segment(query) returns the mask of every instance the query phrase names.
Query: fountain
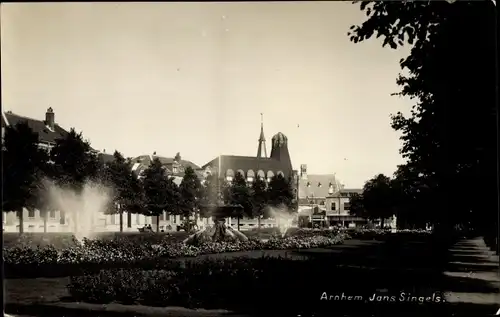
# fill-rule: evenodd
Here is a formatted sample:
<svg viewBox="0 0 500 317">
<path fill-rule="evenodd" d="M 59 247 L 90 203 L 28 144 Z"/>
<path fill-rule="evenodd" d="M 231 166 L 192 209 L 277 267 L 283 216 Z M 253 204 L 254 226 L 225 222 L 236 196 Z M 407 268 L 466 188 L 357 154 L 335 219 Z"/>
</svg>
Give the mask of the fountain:
<svg viewBox="0 0 500 317">
<path fill-rule="evenodd" d="M 226 205 L 222 203 L 207 205 L 201 207 L 203 210 L 211 214 L 214 225 L 198 231 L 184 240 L 184 243 L 190 244 L 210 241 L 213 242 L 220 242 L 230 240 L 245 241 L 249 240 L 246 236 L 230 227 L 226 227 L 226 218 L 236 214 L 240 214 L 243 208 L 241 205 Z"/>
<path fill-rule="evenodd" d="M 82 191 L 78 193 L 73 190 L 62 188 L 52 183 L 49 184 L 48 199 L 50 205 L 55 207 L 59 210 L 65 211 L 70 216 L 68 217 L 72 222 L 69 229 L 80 242 L 84 238 L 94 238 L 96 233 L 95 230 L 97 218 L 104 213 L 111 200 L 111 190 L 103 185 L 91 182 L 84 183 Z"/>
<path fill-rule="evenodd" d="M 272 218 L 276 219 L 277 225 L 280 232 L 281 237 L 285 237 L 287 233 L 290 229 L 291 228 L 298 227 L 293 225 L 293 222 L 297 215 L 294 214 L 289 212 L 284 206 L 282 206 L 278 208 L 274 207 L 269 207 L 270 214 Z"/>
</svg>

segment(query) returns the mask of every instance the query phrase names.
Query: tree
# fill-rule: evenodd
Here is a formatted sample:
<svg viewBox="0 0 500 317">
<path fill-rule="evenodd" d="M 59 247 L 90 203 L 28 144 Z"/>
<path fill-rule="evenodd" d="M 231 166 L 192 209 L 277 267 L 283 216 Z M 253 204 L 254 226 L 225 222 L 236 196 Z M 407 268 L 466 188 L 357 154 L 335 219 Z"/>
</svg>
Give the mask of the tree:
<svg viewBox="0 0 500 317">
<path fill-rule="evenodd" d="M 187 220 L 186 224 L 189 224 L 189 218 L 194 212 L 195 216 L 195 222 L 197 222 L 198 211 L 199 209 L 202 196 L 202 188 L 201 183 L 198 177 L 193 169 L 189 165 L 185 170 L 185 172 L 182 181 L 179 187 L 181 199 L 180 206 L 180 212 Z"/>
<path fill-rule="evenodd" d="M 114 190 L 113 201 L 116 207 L 115 211 L 119 214 L 120 232 L 123 232 L 123 213 L 126 209 L 130 215 L 130 209 L 134 207 L 136 203 L 137 196 L 135 192 L 136 188 L 132 188 L 137 185 L 136 183 L 135 176 L 133 175 L 130 164 L 126 160 L 120 152 L 116 151 L 114 153 L 114 160 L 108 164 L 108 170 L 112 186 Z"/>
<path fill-rule="evenodd" d="M 239 205 L 243 207 L 242 209 L 237 211 L 236 216 L 237 220 L 237 224 L 238 232 L 240 229 L 240 218 L 245 215 L 252 218 L 253 209 L 250 189 L 247 185 L 247 183 L 243 175 L 237 172 L 229 189 L 229 203 L 232 205 Z"/>
<path fill-rule="evenodd" d="M 217 194 L 218 196 L 218 190 L 217 186 L 218 184 L 217 180 L 216 175 L 209 174 L 205 179 L 202 185 L 201 192 L 201 199 L 200 206 L 204 206 L 204 207 L 216 204 L 218 199 Z M 209 208 L 200 208 L 200 216 L 203 218 L 209 217 Z"/>
<path fill-rule="evenodd" d="M 350 208 L 349 210 L 349 214 L 354 216 L 357 217 L 365 218 L 369 218 L 369 216 L 364 206 L 363 200 L 363 196 L 359 194 L 355 193 L 353 193 L 351 197 L 349 199 Z"/>
<path fill-rule="evenodd" d="M 253 215 L 257 217 L 258 221 L 258 227 L 260 231 L 261 225 L 261 219 L 264 214 L 265 209 L 268 203 L 268 198 L 267 185 L 265 181 L 262 177 L 257 176 L 254 181 L 252 187 L 252 197 Z"/>
<path fill-rule="evenodd" d="M 99 167 L 99 161 L 96 154 L 93 151 L 88 141 L 84 141 L 82 133 L 78 133 L 72 128 L 69 133 L 62 138 L 56 140 L 55 144 L 50 153 L 50 157 L 53 162 L 54 170 L 56 177 L 55 181 L 60 187 L 74 191 L 78 195 L 80 195 L 86 182 L 96 178 Z M 74 225 L 74 230 L 78 232 L 78 217 L 81 210 L 72 210 Z M 64 206 L 58 206 L 58 209 L 64 211 Z"/>
<path fill-rule="evenodd" d="M 289 212 L 292 211 L 294 207 L 293 205 L 294 197 L 293 189 L 289 180 L 285 179 L 283 175 L 279 174 L 272 177 L 268 185 L 268 192 L 269 204 L 275 207 L 283 206 L 287 208 Z"/>
<path fill-rule="evenodd" d="M 15 211 L 19 216 L 19 232 L 23 233 L 24 229 L 23 208 L 33 209 L 37 207 L 38 185 L 43 174 L 41 173 L 43 166 L 47 161 L 47 157 L 46 152 L 38 147 L 38 134 L 31 129 L 26 122 L 21 122 L 13 126 L 7 126 L 5 130 L 5 135 L 3 145 L 3 164 L 2 179 L 3 189 L 2 210 L 9 211 Z"/>
<path fill-rule="evenodd" d="M 413 46 L 409 56 L 400 61 L 400 65 L 409 75 L 400 75 L 396 83 L 403 88 L 398 95 L 412 98 L 416 101 L 409 118 L 399 113 L 392 117 L 392 128 L 402 133 L 403 146 L 400 152 L 416 170 L 427 185 L 425 199 L 434 198 L 436 204 L 433 221 L 445 234 L 457 223 L 465 221 L 480 221 L 476 225 L 482 227 L 485 234 L 492 236 L 498 229 L 497 216 L 498 208 L 496 199 L 498 192 L 495 170 L 497 166 L 496 147 L 496 64 L 496 10 L 492 1 L 459 2 L 451 4 L 444 2 L 362 2 L 359 7 L 368 14 L 367 20 L 359 26 L 353 26 L 349 35 L 354 43 L 365 41 L 375 35 L 383 39 L 383 46 L 388 45 L 393 48 L 409 44 Z M 456 200 L 455 193 L 464 191 L 463 184 L 479 184 L 484 186 L 470 185 L 467 189 L 469 195 L 488 198 L 477 200 Z"/>
<path fill-rule="evenodd" d="M 381 219 L 381 227 L 384 228 L 384 220 L 394 215 L 394 194 L 391 185 L 391 179 L 383 174 L 379 174 L 365 183 L 363 190 L 362 200 L 364 208 L 369 218 L 374 219 Z"/>
<path fill-rule="evenodd" d="M 44 150 L 42 154 L 44 163 L 42 164 L 40 169 L 36 172 L 36 198 L 35 205 L 38 210 L 43 218 L 44 226 L 44 233 L 48 232 L 47 231 L 48 214 L 52 211 L 56 211 L 57 207 L 54 202 L 51 198 L 51 191 L 53 184 L 52 180 L 55 175 L 53 163 L 48 160 L 49 153 Z"/>
<path fill-rule="evenodd" d="M 178 202 L 180 198 L 179 190 L 178 189 L 172 178 L 168 177 L 164 168 L 158 158 L 155 158 L 149 167 L 145 170 L 142 182 L 146 199 L 145 205 L 148 212 L 148 215 L 156 217 L 156 223 L 157 231 L 159 231 L 159 216 L 166 210 L 171 213 L 175 214 L 178 213 Z"/>
</svg>

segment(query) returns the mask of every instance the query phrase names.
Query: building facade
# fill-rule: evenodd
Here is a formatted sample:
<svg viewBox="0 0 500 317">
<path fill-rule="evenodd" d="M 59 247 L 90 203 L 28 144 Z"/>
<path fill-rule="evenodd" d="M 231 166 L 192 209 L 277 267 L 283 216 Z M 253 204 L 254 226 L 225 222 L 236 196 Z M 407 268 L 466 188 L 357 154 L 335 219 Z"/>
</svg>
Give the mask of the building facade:
<svg viewBox="0 0 500 317">
<path fill-rule="evenodd" d="M 335 225 L 343 227 L 354 227 L 366 224 L 368 220 L 350 215 L 350 207 L 349 200 L 352 195 L 357 194 L 362 194 L 362 189 L 342 189 L 337 192 L 331 195 L 326 198 L 326 211 L 325 216 L 327 221 L 329 225 Z"/>
<path fill-rule="evenodd" d="M 69 132 L 55 121 L 55 113 L 52 108 L 48 108 L 45 114 L 45 119 L 43 120 L 28 117 L 16 114 L 10 111 L 2 112 L 1 124 L 2 132 L 2 140 L 7 126 L 14 126 L 19 123 L 26 122 L 33 131 L 38 134 L 39 140 L 38 146 L 48 151 L 55 145 L 57 139 L 64 138 Z M 71 217 L 63 212 L 59 211 L 49 211 L 44 222 L 44 216 L 39 210 L 35 209 L 30 210 L 23 208 L 23 226 L 25 232 L 44 232 L 46 220 L 46 228 L 48 232 L 69 232 L 75 230 L 71 225 Z M 113 215 L 97 214 L 93 220 L 96 226 L 95 231 L 112 231 L 119 230 L 119 215 Z M 18 232 L 20 226 L 19 222 L 20 218 L 19 212 L 2 211 L 2 218 L 3 228 L 5 232 Z M 130 230 L 137 230 L 134 226 L 148 224 L 152 223 L 150 218 L 142 215 L 124 215 L 124 226 Z M 113 160 L 113 155 L 98 151 L 94 149 L 93 151 L 103 163 L 107 163 Z"/>
</svg>

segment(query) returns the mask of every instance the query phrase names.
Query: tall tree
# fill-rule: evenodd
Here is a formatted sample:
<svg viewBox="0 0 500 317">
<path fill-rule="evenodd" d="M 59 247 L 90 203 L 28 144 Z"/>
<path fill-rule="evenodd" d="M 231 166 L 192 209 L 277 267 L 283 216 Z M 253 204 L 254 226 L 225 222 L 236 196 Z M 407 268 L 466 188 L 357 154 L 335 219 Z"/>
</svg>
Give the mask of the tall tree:
<svg viewBox="0 0 500 317">
<path fill-rule="evenodd" d="M 391 179 L 383 174 L 379 174 L 365 183 L 362 196 L 363 198 L 363 205 L 368 216 L 373 219 L 380 219 L 382 228 L 384 225 L 384 220 L 393 216 L 395 211 L 394 193 L 391 186 Z"/>
<path fill-rule="evenodd" d="M 277 207 L 280 206 L 284 206 L 291 212 L 294 208 L 293 200 L 294 202 L 294 195 L 292 186 L 292 182 L 286 179 L 283 175 L 279 174 L 272 177 L 268 185 L 268 196 L 270 205 Z"/>
<path fill-rule="evenodd" d="M 250 189 L 247 185 L 247 183 L 243 175 L 237 172 L 229 189 L 230 204 L 235 205 L 241 205 L 243 208 L 237 211 L 237 214 L 233 215 L 237 218 L 237 227 L 240 231 L 240 218 L 245 215 L 252 218 L 253 209 Z"/>
<path fill-rule="evenodd" d="M 166 171 L 159 159 L 155 158 L 150 165 L 144 172 L 144 177 L 142 182 L 146 199 L 146 208 L 148 211 L 148 215 L 156 217 L 156 226 L 158 232 L 159 230 L 159 216 L 165 211 L 175 214 L 178 213 L 178 202 L 180 198 L 179 192 L 177 186 L 173 181 L 166 173 Z"/>
<path fill-rule="evenodd" d="M 42 174 L 43 166 L 47 160 L 46 152 L 38 147 L 38 134 L 31 129 L 26 122 L 21 122 L 13 126 L 6 127 L 3 143 L 3 166 L 2 177 L 3 189 L 2 210 L 7 211 L 15 211 L 19 217 L 19 232 L 23 233 L 24 229 L 23 208 L 35 209 L 38 205 L 38 187 Z"/>
<path fill-rule="evenodd" d="M 354 43 L 365 41 L 375 35 L 383 40 L 383 44 L 395 48 L 405 45 L 412 45 L 411 53 L 399 63 L 408 75 L 400 75 L 397 82 L 403 90 L 398 94 L 415 100 L 411 115 L 407 117 L 400 113 L 393 116 L 393 128 L 402 133 L 403 146 L 401 152 L 421 175 L 428 185 L 427 198 L 433 196 L 436 202 L 434 223 L 446 233 L 457 223 L 467 218 L 472 221 L 479 219 L 486 234 L 493 235 L 498 230 L 497 215 L 497 198 L 496 170 L 498 159 L 496 155 L 497 138 L 496 127 L 497 120 L 496 97 L 496 9 L 492 1 L 466 2 L 458 1 L 452 4 L 445 2 L 362 2 L 359 8 L 367 14 L 367 20 L 359 26 L 353 26 L 349 35 Z M 479 184 L 485 186 L 468 186 L 467 190 L 471 196 L 489 197 L 478 202 L 474 200 L 464 201 L 456 199 L 454 195 L 464 190 L 464 184 Z"/>
<path fill-rule="evenodd" d="M 258 227 L 260 231 L 261 225 L 261 219 L 264 214 L 266 207 L 268 203 L 268 198 L 267 185 L 265 181 L 262 177 L 257 176 L 254 181 L 252 187 L 252 197 L 253 215 L 257 217 L 258 221 Z"/>
<path fill-rule="evenodd" d="M 55 174 L 57 175 L 56 182 L 60 187 L 72 190 L 78 195 L 82 192 L 84 186 L 87 181 L 94 180 L 96 177 L 99 165 L 99 161 L 96 154 L 90 146 L 89 142 L 84 140 L 81 132 L 77 133 L 75 129 L 71 129 L 69 133 L 64 137 L 56 140 L 56 144 L 52 149 L 50 155 L 54 165 Z M 81 210 L 72 210 L 73 214 L 74 230 L 78 232 L 78 218 Z M 64 210 L 64 206 L 58 206 L 58 210 Z"/>
<path fill-rule="evenodd" d="M 57 207 L 54 203 L 51 198 L 51 187 L 54 185 L 52 180 L 55 176 L 54 172 L 55 174 L 53 163 L 49 159 L 49 153 L 45 151 L 41 154 L 44 156 L 44 164 L 42 164 L 40 169 L 36 172 L 36 184 L 37 190 L 36 201 L 35 203 L 36 207 L 39 211 L 44 223 L 44 233 L 46 233 L 48 228 L 47 227 L 49 213 L 52 211 L 55 212 L 57 209 Z"/>
<path fill-rule="evenodd" d="M 208 206 L 216 204 L 218 197 L 217 198 L 218 193 L 216 175 L 209 174 L 205 179 L 202 185 L 202 190 L 201 201 L 200 205 L 205 207 L 200 209 L 200 216 L 204 218 L 209 217 L 209 208 L 205 208 Z"/>
<path fill-rule="evenodd" d="M 359 194 L 355 193 L 353 193 L 353 194 L 349 199 L 350 208 L 349 209 L 349 214 L 354 216 L 357 217 L 366 218 L 370 218 L 364 206 L 363 200 L 363 196 Z"/>
<path fill-rule="evenodd" d="M 120 152 L 116 151 L 114 153 L 114 160 L 108 164 L 108 169 L 114 191 L 113 199 L 116 207 L 116 211 L 119 215 L 119 220 L 120 232 L 123 232 L 123 214 L 125 211 L 130 212 L 130 208 L 135 202 L 136 196 L 132 187 L 134 182 L 134 176 L 132 172 L 130 164 L 126 160 Z"/>
<path fill-rule="evenodd" d="M 194 214 L 195 216 L 195 221 L 197 222 L 199 208 L 202 197 L 202 188 L 201 183 L 198 177 L 193 169 L 189 165 L 185 170 L 185 172 L 182 181 L 179 187 L 181 197 L 180 208 L 180 212 L 187 220 L 186 224 L 189 224 L 189 217 Z"/>
</svg>

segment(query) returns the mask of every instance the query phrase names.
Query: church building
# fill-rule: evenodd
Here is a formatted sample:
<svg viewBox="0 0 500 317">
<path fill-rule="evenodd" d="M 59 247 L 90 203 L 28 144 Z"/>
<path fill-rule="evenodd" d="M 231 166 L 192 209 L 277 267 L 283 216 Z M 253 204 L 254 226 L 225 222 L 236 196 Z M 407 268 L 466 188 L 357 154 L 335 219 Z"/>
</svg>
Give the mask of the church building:
<svg viewBox="0 0 500 317">
<path fill-rule="evenodd" d="M 272 137 L 272 145 L 270 157 L 267 157 L 266 142 L 264 134 L 263 123 L 261 123 L 261 129 L 256 157 L 254 156 L 220 155 L 201 167 L 208 174 L 217 175 L 221 178 L 231 181 L 237 173 L 241 174 L 250 184 L 258 176 L 268 181 L 275 175 L 281 174 L 287 179 L 294 176 L 288 146 L 288 139 L 283 133 L 279 132 Z"/>
</svg>

